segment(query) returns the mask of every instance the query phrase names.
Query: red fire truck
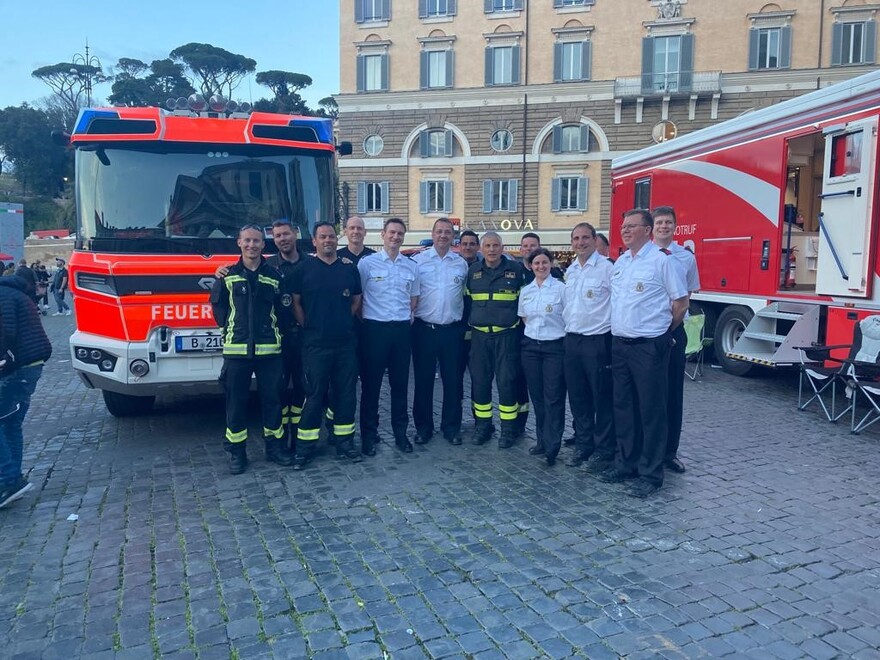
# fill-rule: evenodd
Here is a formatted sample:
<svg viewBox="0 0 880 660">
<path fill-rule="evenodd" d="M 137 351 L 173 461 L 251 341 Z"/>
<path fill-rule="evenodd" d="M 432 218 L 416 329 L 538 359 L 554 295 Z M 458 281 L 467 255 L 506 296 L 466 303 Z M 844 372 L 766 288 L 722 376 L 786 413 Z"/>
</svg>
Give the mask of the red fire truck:
<svg viewBox="0 0 880 660">
<path fill-rule="evenodd" d="M 692 297 L 693 305 L 706 313 L 706 325 L 714 340 L 716 360 L 729 372 L 744 375 L 756 365 L 777 366 L 796 364 L 800 358 L 796 348 L 817 341 L 830 344 L 849 344 L 855 321 L 880 310 L 880 281 L 878 277 L 877 134 L 880 111 L 880 72 L 872 72 L 615 159 L 612 164 L 612 243 L 620 247 L 619 220 L 625 209 L 671 205 L 677 212 L 676 240 L 695 252 L 703 289 Z"/>
<path fill-rule="evenodd" d="M 214 320 L 208 298 L 217 266 L 235 260 L 238 229 L 248 223 L 263 226 L 269 240 L 272 221 L 285 218 L 300 227 L 301 236 L 308 236 L 317 220 L 335 220 L 335 142 L 330 119 L 246 112 L 216 97 L 209 104 L 197 96 L 178 100 L 173 109 L 113 107 L 83 109 L 69 140 L 76 150 L 77 245 L 69 266 L 76 314 L 76 330 L 70 338 L 73 365 L 87 387 L 101 389 L 108 409 L 113 415 L 132 415 L 149 411 L 158 392 L 219 392 L 217 380 L 221 364 L 222 338 Z M 338 150 L 347 153 L 348 143 Z"/>
</svg>

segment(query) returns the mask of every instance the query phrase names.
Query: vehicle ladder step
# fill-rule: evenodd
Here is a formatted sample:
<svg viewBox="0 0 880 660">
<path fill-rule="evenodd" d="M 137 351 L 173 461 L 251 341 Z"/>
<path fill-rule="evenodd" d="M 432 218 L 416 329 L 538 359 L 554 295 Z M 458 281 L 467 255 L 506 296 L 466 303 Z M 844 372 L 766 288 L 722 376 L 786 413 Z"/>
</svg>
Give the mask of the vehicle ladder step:
<svg viewBox="0 0 880 660">
<path fill-rule="evenodd" d="M 745 330 L 742 335 L 743 337 L 776 343 L 779 344 L 786 340 L 786 335 L 777 334 L 768 332 L 761 332 L 749 330 Z"/>
<path fill-rule="evenodd" d="M 783 320 L 798 321 L 803 315 L 803 313 L 760 310 L 757 315 L 763 318 L 770 318 Z"/>
</svg>

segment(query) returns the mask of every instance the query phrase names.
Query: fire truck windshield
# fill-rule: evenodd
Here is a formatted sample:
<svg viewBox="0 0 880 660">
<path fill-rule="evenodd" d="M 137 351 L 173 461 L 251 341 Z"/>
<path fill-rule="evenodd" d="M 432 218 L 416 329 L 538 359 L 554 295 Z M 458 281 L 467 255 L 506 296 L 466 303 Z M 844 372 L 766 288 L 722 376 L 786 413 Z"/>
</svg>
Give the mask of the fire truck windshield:
<svg viewBox="0 0 880 660">
<path fill-rule="evenodd" d="M 82 248 L 96 251 L 138 253 L 192 253 L 207 254 L 238 253 L 235 240 L 241 226 L 253 224 L 269 228 L 275 220 L 288 219 L 300 228 L 302 236 L 310 236 L 309 230 L 317 221 L 334 219 L 334 190 L 332 156 L 256 145 L 183 145 L 179 148 L 140 144 L 136 146 L 85 147 L 78 150 L 76 175 Z"/>
</svg>

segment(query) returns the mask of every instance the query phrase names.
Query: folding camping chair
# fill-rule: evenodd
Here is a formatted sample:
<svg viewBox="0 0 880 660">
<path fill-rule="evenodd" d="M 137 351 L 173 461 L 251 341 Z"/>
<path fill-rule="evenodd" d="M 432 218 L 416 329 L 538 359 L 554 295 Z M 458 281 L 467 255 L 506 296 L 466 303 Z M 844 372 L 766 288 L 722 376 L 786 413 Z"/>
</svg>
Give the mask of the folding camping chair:
<svg viewBox="0 0 880 660">
<path fill-rule="evenodd" d="M 863 319 L 855 325 L 854 342 L 847 374 L 847 384 L 853 391 L 851 432 L 857 434 L 880 419 L 880 315 L 873 315 Z M 866 400 L 870 407 L 863 417 L 857 422 L 856 406 L 859 395 Z"/>
<path fill-rule="evenodd" d="M 798 410 L 804 411 L 814 401 L 818 403 L 828 421 L 835 422 L 853 409 L 852 401 L 840 412 L 836 411 L 838 387 L 843 387 L 845 392 L 847 385 L 847 374 L 850 369 L 850 362 L 857 353 L 855 336 L 852 344 L 830 345 L 814 345 L 795 348 L 800 351 L 800 369 L 798 393 Z M 831 351 L 848 349 L 848 355 L 846 359 L 837 358 L 831 355 Z M 810 386 L 812 394 L 804 401 L 804 383 Z M 857 329 L 853 332 L 858 333 Z"/>
<path fill-rule="evenodd" d="M 704 357 L 704 348 L 711 345 L 713 340 L 704 336 L 705 324 L 705 314 L 697 314 L 686 317 L 683 323 L 687 337 L 687 343 L 685 349 L 685 373 L 691 380 L 695 381 L 698 376 L 702 376 L 702 369 Z M 693 366 L 693 370 L 689 372 L 688 367 L 689 362 Z"/>
</svg>

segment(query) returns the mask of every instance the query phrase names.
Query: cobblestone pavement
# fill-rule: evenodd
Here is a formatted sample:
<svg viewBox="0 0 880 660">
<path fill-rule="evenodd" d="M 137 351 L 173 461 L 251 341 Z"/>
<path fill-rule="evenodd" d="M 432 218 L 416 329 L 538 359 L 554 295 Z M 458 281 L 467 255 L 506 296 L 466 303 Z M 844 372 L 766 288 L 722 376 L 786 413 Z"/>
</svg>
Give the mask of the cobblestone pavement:
<svg viewBox="0 0 880 660">
<path fill-rule="evenodd" d="M 546 465 L 526 453 L 528 442 L 502 452 L 493 445 L 451 447 L 438 438 L 407 456 L 384 444 L 377 457 L 352 466 L 323 455 L 304 473 L 267 464 L 253 442 L 251 468 L 244 476 L 228 476 L 220 443 L 223 427 L 222 401 L 214 398 L 162 400 L 151 417 L 119 420 L 108 415 L 97 392 L 85 390 L 72 373 L 66 346 L 73 319 L 45 318 L 57 351 L 38 388 L 26 426 L 25 466 L 36 489 L 0 515 L 0 638 L 5 658 L 497 658 L 631 657 L 878 658 L 880 643 L 880 449 L 877 431 L 853 437 L 845 424 L 831 425 L 814 412 L 797 413 L 795 378 L 790 374 L 738 380 L 711 368 L 701 382 L 686 384 L 687 417 L 681 453 L 689 469 L 685 475 L 669 475 L 660 494 L 644 502 L 623 497 L 620 487 L 599 483 L 581 469 Z"/>
</svg>

